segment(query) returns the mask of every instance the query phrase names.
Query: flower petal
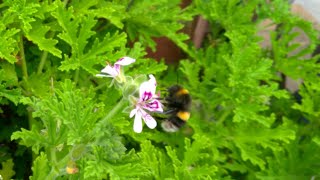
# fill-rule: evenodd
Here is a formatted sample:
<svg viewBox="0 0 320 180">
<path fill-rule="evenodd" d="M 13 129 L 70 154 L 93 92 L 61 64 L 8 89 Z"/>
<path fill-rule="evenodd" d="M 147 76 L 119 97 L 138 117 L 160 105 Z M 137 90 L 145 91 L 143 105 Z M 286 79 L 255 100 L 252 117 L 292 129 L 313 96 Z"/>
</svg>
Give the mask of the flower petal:
<svg viewBox="0 0 320 180">
<path fill-rule="evenodd" d="M 110 75 L 100 74 L 96 74 L 97 77 L 114 77 Z"/>
<path fill-rule="evenodd" d="M 156 80 L 154 76 L 151 74 L 149 76 L 150 79 L 149 80 L 150 83 L 154 84 L 154 86 L 157 86 Z"/>
<path fill-rule="evenodd" d="M 121 66 L 117 64 L 115 64 L 113 68 L 115 70 L 118 76 L 120 74 L 120 70 Z"/>
<path fill-rule="evenodd" d="M 152 76 L 154 78 L 142 83 L 139 88 L 140 101 L 146 101 L 150 99 L 155 96 L 156 86 L 154 77 Z"/>
<path fill-rule="evenodd" d="M 157 123 L 155 119 L 149 114 L 146 112 L 142 110 L 141 111 L 142 119 L 143 119 L 145 123 L 150 129 L 154 129 L 157 125 Z"/>
<path fill-rule="evenodd" d="M 133 109 L 130 113 L 129 117 L 131 118 L 137 113 L 137 109 Z"/>
<path fill-rule="evenodd" d="M 134 124 L 133 128 L 134 132 L 139 133 L 143 132 L 142 131 L 142 122 L 141 115 L 138 110 L 137 113 L 135 115 Z"/>
<path fill-rule="evenodd" d="M 120 58 L 115 64 L 116 65 L 122 65 L 123 66 L 131 64 L 135 62 L 136 60 L 132 58 L 128 57 L 122 57 L 124 58 Z"/>
<path fill-rule="evenodd" d="M 143 106 L 143 108 L 148 110 L 152 112 L 163 112 L 162 104 L 156 99 L 154 99 L 152 100 Z"/>
<path fill-rule="evenodd" d="M 151 89 L 150 90 L 153 95 L 153 97 L 156 96 L 156 87 L 157 85 L 155 77 L 151 74 L 150 73 L 149 78 L 150 78 L 148 82 L 149 82 Z"/>
<path fill-rule="evenodd" d="M 103 70 L 102 68 L 101 72 L 104 73 L 111 75 L 111 77 L 116 77 L 119 73 L 116 68 L 109 65 L 107 65 Z"/>
</svg>

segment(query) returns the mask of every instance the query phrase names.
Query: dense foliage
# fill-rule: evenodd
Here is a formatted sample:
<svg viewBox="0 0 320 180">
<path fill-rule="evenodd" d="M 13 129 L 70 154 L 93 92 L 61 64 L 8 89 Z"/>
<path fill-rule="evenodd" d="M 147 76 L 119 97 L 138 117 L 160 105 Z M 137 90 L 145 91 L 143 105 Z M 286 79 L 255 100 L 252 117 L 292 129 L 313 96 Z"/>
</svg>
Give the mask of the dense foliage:
<svg viewBox="0 0 320 180">
<path fill-rule="evenodd" d="M 187 8 L 181 9 L 179 0 L 159 0 L 155 1 L 133 0 L 117 0 L 111 1 L 99 0 L 45 1 L 27 0 L 4 0 L 0 5 L 0 102 L 1 106 L 0 147 L 1 176 L 5 179 L 131 179 L 309 179 L 320 176 L 320 137 L 319 128 L 320 111 L 319 56 L 312 55 L 317 45 L 318 32 L 313 29 L 311 24 L 291 14 L 287 2 L 282 0 L 274 0 L 268 3 L 264 0 L 194 0 Z M 135 58 L 137 62 L 123 68 L 128 76 L 143 80 L 151 73 L 157 78 L 158 88 L 165 89 L 177 81 L 188 89 L 193 98 L 192 115 L 186 126 L 175 133 L 166 133 L 161 128 L 149 129 L 145 127 L 141 133 L 135 133 L 132 128 L 133 122 L 128 113 L 133 107 L 127 97 L 131 90 L 119 88 L 111 78 L 99 78 L 95 76 L 108 62 L 112 63 L 124 56 Z M 186 58 L 180 62 L 177 70 L 170 66 L 146 57 L 146 48 L 156 49 L 155 37 L 168 37 L 185 52 Z M 210 23 L 210 29 L 201 48 L 196 49 L 181 30 L 199 14 Z M 277 28 L 270 33 L 271 47 L 263 48 L 260 43 L 264 40 L 257 35 L 261 21 L 269 20 Z M 303 80 L 297 92 L 293 93 L 282 87 L 286 77 Z M 310 43 L 305 47 L 293 40 L 302 33 L 308 37 Z"/>
</svg>

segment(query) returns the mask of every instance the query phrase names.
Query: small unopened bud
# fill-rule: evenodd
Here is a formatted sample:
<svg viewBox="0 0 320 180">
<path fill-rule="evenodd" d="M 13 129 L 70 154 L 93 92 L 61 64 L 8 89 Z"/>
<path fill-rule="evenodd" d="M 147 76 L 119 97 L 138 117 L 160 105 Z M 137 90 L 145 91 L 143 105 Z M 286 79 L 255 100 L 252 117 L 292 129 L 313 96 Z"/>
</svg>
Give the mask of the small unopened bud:
<svg viewBox="0 0 320 180">
<path fill-rule="evenodd" d="M 69 161 L 68 166 L 67 164 L 66 170 L 67 174 L 75 174 L 79 172 L 79 170 L 76 166 L 76 163 L 72 161 Z"/>
</svg>

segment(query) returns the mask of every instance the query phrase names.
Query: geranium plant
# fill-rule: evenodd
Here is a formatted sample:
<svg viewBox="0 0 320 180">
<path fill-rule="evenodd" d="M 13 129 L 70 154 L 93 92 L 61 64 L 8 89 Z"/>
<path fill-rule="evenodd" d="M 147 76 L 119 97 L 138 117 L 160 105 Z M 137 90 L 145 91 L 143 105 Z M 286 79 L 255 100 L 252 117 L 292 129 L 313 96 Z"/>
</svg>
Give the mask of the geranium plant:
<svg viewBox="0 0 320 180">
<path fill-rule="evenodd" d="M 183 9 L 180 5 L 181 1 L 164 0 L 154 1 L 142 1 L 134 0 L 114 1 L 96 0 L 50 1 L 4 0 L 0 5 L 0 87 L 1 119 L 0 174 L 3 179 L 283 179 L 315 179 L 320 176 L 319 157 L 320 148 L 319 117 L 320 92 L 318 55 L 314 51 L 318 43 L 319 33 L 307 22 L 291 14 L 288 2 L 280 0 L 267 1 L 263 0 L 227 0 L 196 0 Z M 189 91 L 192 98 L 191 116 L 187 123 L 176 132 L 170 133 L 163 131 L 159 124 L 168 117 L 166 102 L 166 88 L 178 83 Z M 184 56 L 175 67 L 147 57 L 147 49 L 156 50 L 155 37 L 167 37 L 184 52 Z M 200 48 L 196 49 L 183 29 L 189 27 L 193 18 L 199 16 L 209 23 L 209 27 Z M 271 47 L 267 48 L 261 46 L 262 39 L 258 34 L 260 21 L 268 20 L 277 28 L 270 32 Z M 291 92 L 284 87 L 286 77 L 303 80 L 297 92 Z M 307 47 L 293 41 L 303 32 L 309 40 Z"/>
</svg>

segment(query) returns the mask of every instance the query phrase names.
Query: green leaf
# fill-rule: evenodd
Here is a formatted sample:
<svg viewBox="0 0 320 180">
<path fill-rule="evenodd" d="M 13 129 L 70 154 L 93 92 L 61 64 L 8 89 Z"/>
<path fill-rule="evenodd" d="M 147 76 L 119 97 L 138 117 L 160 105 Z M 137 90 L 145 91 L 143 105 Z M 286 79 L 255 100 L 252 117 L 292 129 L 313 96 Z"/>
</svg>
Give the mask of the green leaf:
<svg viewBox="0 0 320 180">
<path fill-rule="evenodd" d="M 1 69 L 0 72 L 0 100 L 2 100 L 2 98 L 5 98 L 11 101 L 16 105 L 17 105 L 21 96 L 21 91 L 20 89 L 11 87 L 11 84 L 15 84 L 14 82 L 16 77 L 10 75 L 13 75 L 11 74 L 10 74 L 10 70 L 9 68 L 7 69 Z M 5 79 L 8 82 L 4 82 Z"/>
<path fill-rule="evenodd" d="M 35 110 L 34 117 L 40 117 L 48 132 L 50 140 L 47 141 L 53 145 L 57 145 L 63 142 L 67 138 L 68 144 L 73 144 L 76 142 L 87 141 L 85 140 L 91 138 L 82 132 L 93 128 L 97 120 L 102 114 L 102 110 L 94 112 L 94 109 L 99 107 L 92 99 L 92 91 L 89 91 L 87 95 L 85 95 L 89 97 L 84 97 L 80 90 L 75 88 L 73 84 L 70 80 L 66 80 L 65 82 L 60 84 L 62 89 L 57 88 L 55 91 L 55 95 L 47 96 L 40 101 L 33 104 Z"/>
<path fill-rule="evenodd" d="M 163 61 L 159 62 L 156 61 L 151 59 L 144 59 L 140 58 L 142 59 L 138 59 L 133 65 L 129 67 L 130 69 L 125 72 L 129 72 L 125 74 L 131 75 L 144 74 L 148 75 L 149 74 L 157 74 L 157 73 L 165 71 L 167 68 L 167 67 Z"/>
<path fill-rule="evenodd" d="M 53 13 L 52 11 L 52 16 L 56 18 L 60 26 L 62 27 L 63 31 L 57 36 L 66 42 L 70 45 L 71 45 L 73 49 L 72 52 L 74 53 L 79 49 L 76 49 L 76 40 L 79 24 L 80 19 L 74 17 L 73 13 L 74 11 L 72 7 L 69 7 L 66 11 L 62 2 L 58 2 L 57 0 L 56 5 L 57 3 L 57 8 Z"/>
<path fill-rule="evenodd" d="M 175 179 L 179 179 L 179 171 L 183 171 L 185 174 L 184 169 L 180 169 L 180 168 L 182 165 L 182 163 L 178 158 L 176 154 L 176 152 L 172 147 L 168 146 L 166 146 L 166 150 L 168 155 L 170 158 L 172 162 L 173 167 L 175 174 L 174 172 L 174 177 Z M 181 174 L 180 174 L 181 176 L 183 175 Z"/>
<path fill-rule="evenodd" d="M 255 174 L 256 178 L 261 179 L 296 179 L 294 178 L 301 179 L 311 179 L 317 176 L 319 172 L 319 168 L 320 168 L 318 163 L 320 159 L 319 153 L 320 151 L 319 146 L 314 143 L 310 142 L 306 142 L 304 143 L 297 139 L 296 140 L 287 145 L 283 147 L 283 151 L 274 152 L 274 157 L 268 157 L 267 159 L 268 165 L 268 169 L 263 170 Z"/>
<path fill-rule="evenodd" d="M 312 116 L 316 117 L 320 117 L 320 113 L 319 111 L 320 105 L 319 107 L 320 97 L 320 93 L 319 95 L 320 89 L 320 85 L 317 83 L 315 83 L 305 82 L 303 86 L 301 86 L 299 93 L 300 94 L 302 99 L 301 102 L 302 103 L 295 103 L 293 106 L 293 108 L 298 110 L 304 113 L 306 113 Z"/>
<path fill-rule="evenodd" d="M 151 176 L 157 179 L 163 179 L 171 177 L 172 179 L 173 167 L 168 161 L 169 159 L 166 157 L 164 152 L 152 145 L 150 141 L 143 141 L 141 145 L 141 152 L 138 153 L 139 157 L 143 160 L 144 166 L 148 168 L 148 169 L 151 173 Z"/>
<path fill-rule="evenodd" d="M 31 177 L 30 175 L 30 180 L 35 180 L 44 179 L 48 178 L 48 176 L 50 173 L 50 168 L 48 159 L 45 153 L 41 153 L 34 161 L 33 163 L 32 170 L 33 173 Z"/>
<path fill-rule="evenodd" d="M 2 167 L 2 169 L 0 171 L 0 178 L 6 180 L 6 179 L 10 179 L 15 175 L 15 171 L 13 170 L 14 164 L 12 159 L 8 159 L 7 161 L 1 163 Z"/>
<path fill-rule="evenodd" d="M 15 56 L 16 52 L 15 52 L 18 48 L 16 37 L 13 37 L 21 30 L 13 28 L 9 29 L 6 29 L 5 25 L 0 21 L 0 41 L 2 45 L 0 47 L 0 58 L 4 58 L 5 59 L 12 64 L 17 61 L 17 58 Z"/>
<path fill-rule="evenodd" d="M 100 120 L 99 123 L 95 124 L 96 127 L 87 135 L 90 136 L 94 137 L 94 139 L 92 143 L 92 148 L 95 154 L 105 161 L 114 163 L 115 162 L 120 160 L 124 157 L 126 149 L 126 148 L 122 142 L 122 138 L 117 134 L 115 130 L 111 124 L 107 123 L 102 124 Z"/>
<path fill-rule="evenodd" d="M 198 75 L 201 68 L 200 65 L 196 64 L 192 62 L 184 61 L 182 61 L 180 62 L 181 66 L 181 71 L 188 77 L 189 83 L 193 86 L 190 88 L 194 88 L 199 87 L 199 83 L 200 83 Z"/>
<path fill-rule="evenodd" d="M 93 65 L 98 64 L 100 64 L 106 60 L 102 58 L 106 56 L 106 55 L 112 53 L 116 48 L 123 47 L 126 42 L 126 34 L 124 33 L 116 33 L 112 35 L 106 34 L 103 40 L 101 41 L 97 39 L 96 38 L 92 46 L 88 52 L 81 57 L 80 58 L 79 62 L 80 60 L 81 67 L 87 71 L 92 74 L 96 74 L 97 73 L 96 69 L 93 68 Z M 60 68 L 61 70 L 65 70 L 62 65 Z"/>
<path fill-rule="evenodd" d="M 181 151 L 177 152 L 176 150 L 172 149 L 172 147 L 166 146 L 167 154 L 171 158 L 174 169 L 174 177 L 177 179 L 201 179 L 210 177 L 214 178 L 216 173 L 218 170 L 217 166 L 214 163 L 212 156 L 212 152 L 213 148 L 209 139 L 203 136 L 198 135 L 194 137 L 193 143 L 191 143 L 190 139 L 185 138 L 185 145 L 183 153 L 183 158 L 181 161 L 179 158 L 179 154 Z M 197 156 L 194 155 L 197 154 Z"/>
<path fill-rule="evenodd" d="M 145 177 L 149 175 L 149 172 L 148 172 L 146 167 L 142 165 L 134 151 L 130 151 L 130 152 L 117 161 L 119 163 L 110 163 L 106 161 L 101 159 L 97 160 L 90 160 L 86 161 L 85 173 L 84 176 L 87 180 L 89 178 L 93 178 L 97 179 L 97 177 L 102 178 L 110 177 L 112 179 L 119 179 L 124 178 L 129 179 L 127 178 Z"/>
<path fill-rule="evenodd" d="M 320 137 L 315 137 L 312 139 L 314 143 L 315 142 L 319 147 L 320 145 Z"/>
<path fill-rule="evenodd" d="M 21 82 L 20 82 L 24 87 L 28 87 L 30 92 L 35 96 L 38 97 L 43 97 L 54 94 L 53 93 L 54 87 L 53 81 L 54 83 L 52 75 L 50 78 L 50 73 L 48 72 L 46 72 L 41 75 L 40 77 L 38 74 L 34 73 L 30 74 L 27 80 L 25 79 Z"/>
<path fill-rule="evenodd" d="M 4 62 L 0 64 L 0 66 L 2 69 L 0 71 L 0 79 L 1 81 L 5 81 L 8 85 L 9 86 L 17 86 L 18 84 L 18 79 L 15 65 L 5 62 Z"/>
<path fill-rule="evenodd" d="M 263 16 L 267 15 L 271 20 L 277 24 L 279 24 L 277 30 L 271 33 L 271 43 L 272 47 L 271 52 L 273 54 L 275 65 L 276 70 L 281 72 L 290 77 L 294 79 L 302 78 L 306 81 L 310 80 L 317 81 L 317 73 L 320 67 L 318 63 L 318 56 L 309 57 L 314 51 L 318 43 L 319 32 L 315 29 L 313 27 L 312 23 L 292 14 L 289 10 L 289 4 L 286 2 L 277 0 L 266 6 L 262 6 L 261 11 L 259 11 Z M 301 37 L 308 40 L 307 44 L 302 45 L 301 41 Z M 267 2 L 261 2 L 264 4 Z"/>
<path fill-rule="evenodd" d="M 185 43 L 183 43 L 188 37 L 184 35 L 179 35 L 183 33 L 179 33 L 177 32 L 183 28 L 182 22 L 185 21 L 191 20 L 192 14 L 188 11 L 182 11 L 179 5 L 180 1 L 174 0 L 161 0 L 157 1 L 133 1 L 127 4 L 127 12 L 128 14 L 125 20 L 126 30 L 130 39 L 133 40 L 138 39 L 142 44 L 150 46 L 152 50 L 155 50 L 155 43 L 152 37 L 158 37 L 165 36 L 176 42 L 184 48 L 186 48 Z"/>
<path fill-rule="evenodd" d="M 193 178 L 208 177 L 214 177 L 216 173 L 218 170 L 217 166 L 215 165 L 213 159 L 217 158 L 217 155 L 214 154 L 218 152 L 217 151 L 212 145 L 210 141 L 207 137 L 199 135 L 195 135 L 194 137 L 194 141 L 191 143 L 190 139 L 185 139 L 185 146 L 184 159 L 183 163 L 185 167 L 185 169 L 189 170 L 191 175 Z M 198 154 L 195 157 L 194 154 Z"/>
<path fill-rule="evenodd" d="M 92 74 L 96 74 L 97 72 L 93 65 L 100 64 L 105 61 L 105 57 L 109 54 L 113 53 L 114 49 L 121 47 L 123 47 L 126 42 L 126 34 L 124 33 L 107 33 L 102 40 L 94 36 L 96 33 L 93 29 L 97 22 L 93 14 L 81 15 L 77 18 L 74 10 L 71 5 L 66 12 L 62 3 L 57 3 L 58 7 L 56 11 L 51 14 L 57 19 L 57 20 L 63 31 L 57 36 L 69 44 L 72 48 L 72 52 L 70 56 L 64 54 L 64 60 L 59 68 L 60 70 L 64 71 L 68 71 L 77 69 L 81 67 L 88 72 Z M 95 40 L 92 42 L 90 41 Z"/>
<path fill-rule="evenodd" d="M 20 89 L 14 89 L 8 90 L 6 86 L 6 84 L 0 84 L 0 99 L 4 98 L 3 97 L 11 101 L 16 105 L 18 104 L 21 94 L 21 93 Z"/>
<path fill-rule="evenodd" d="M 122 21 L 127 18 L 127 14 L 125 12 L 125 6 L 122 4 L 117 4 L 109 2 L 101 2 L 98 9 L 94 9 L 93 12 L 94 13 L 96 17 L 103 18 L 104 18 L 109 21 L 117 27 L 117 28 L 122 29 L 124 25 Z"/>
<path fill-rule="evenodd" d="M 272 129 L 262 128 L 256 125 L 250 125 L 246 126 L 244 125 L 240 125 L 235 128 L 239 130 L 234 134 L 234 142 L 236 146 L 240 149 L 242 159 L 251 161 L 253 164 L 258 165 L 261 169 L 265 169 L 266 163 L 262 157 L 261 151 L 259 151 L 259 146 L 265 148 L 269 148 L 273 151 L 282 151 L 282 143 L 288 144 L 295 139 L 295 132 L 287 127 L 285 126 L 280 126 L 276 128 Z"/>
<path fill-rule="evenodd" d="M 24 32 L 28 32 L 32 29 L 32 25 L 30 23 L 35 21 L 34 15 L 36 14 L 40 5 L 35 3 L 29 2 L 28 2 L 25 0 L 10 0 L 5 2 L 8 7 L 9 5 L 9 8 L 4 15 L 5 18 L 17 18 L 20 25 Z M 12 17 L 7 17 L 10 16 Z"/>
<path fill-rule="evenodd" d="M 70 144 L 81 143 L 86 143 L 92 137 L 82 132 L 92 130 L 97 120 L 102 114 L 102 110 L 95 110 L 93 109 L 103 107 L 100 105 L 96 105 L 94 100 L 93 102 L 90 93 L 85 99 L 80 90 L 75 88 L 71 81 L 65 81 L 65 83 L 61 83 L 62 90 L 56 89 L 55 91 L 56 95 L 51 95 L 43 96 L 42 99 L 38 98 L 32 98 L 31 100 L 23 99 L 23 102 L 32 105 L 30 106 L 34 109 L 33 116 L 41 119 L 44 127 L 42 130 L 34 126 L 31 131 L 23 129 L 20 131 L 14 133 L 11 138 L 14 139 L 21 139 L 21 144 L 25 145 L 29 147 L 32 146 L 33 151 L 38 152 L 41 147 L 57 146 L 63 143 Z"/>
<path fill-rule="evenodd" d="M 32 147 L 32 151 L 35 153 L 39 153 L 39 151 L 42 147 L 46 147 L 49 145 L 47 141 L 47 132 L 44 130 L 41 135 L 38 130 L 34 125 L 32 129 L 33 130 L 27 130 L 23 128 L 21 128 L 21 131 L 17 131 L 12 134 L 11 136 L 11 140 L 19 140 L 20 138 L 20 142 L 19 143 L 28 147 Z"/>
<path fill-rule="evenodd" d="M 39 49 L 43 51 L 47 51 L 53 55 L 60 58 L 62 57 L 61 54 L 63 52 L 54 46 L 58 43 L 58 40 L 53 39 L 49 37 L 49 38 L 46 37 L 50 29 L 50 27 L 43 24 L 37 21 L 31 24 L 33 29 L 25 34 L 28 39 L 29 40 L 38 45 Z"/>
</svg>

